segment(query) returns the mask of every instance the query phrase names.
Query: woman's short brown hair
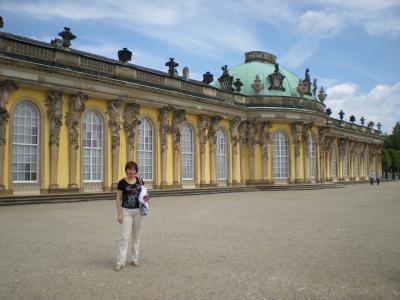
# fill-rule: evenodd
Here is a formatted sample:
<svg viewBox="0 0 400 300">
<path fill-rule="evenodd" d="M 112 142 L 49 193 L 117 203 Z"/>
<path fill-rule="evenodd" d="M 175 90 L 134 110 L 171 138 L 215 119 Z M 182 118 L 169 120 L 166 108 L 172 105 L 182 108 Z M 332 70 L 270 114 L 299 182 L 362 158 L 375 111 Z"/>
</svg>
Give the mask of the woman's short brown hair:
<svg viewBox="0 0 400 300">
<path fill-rule="evenodd" d="M 132 161 L 128 161 L 125 166 L 125 171 L 126 173 L 128 169 L 136 168 L 135 169 L 137 174 L 138 170 L 138 166 L 136 162 Z"/>
</svg>

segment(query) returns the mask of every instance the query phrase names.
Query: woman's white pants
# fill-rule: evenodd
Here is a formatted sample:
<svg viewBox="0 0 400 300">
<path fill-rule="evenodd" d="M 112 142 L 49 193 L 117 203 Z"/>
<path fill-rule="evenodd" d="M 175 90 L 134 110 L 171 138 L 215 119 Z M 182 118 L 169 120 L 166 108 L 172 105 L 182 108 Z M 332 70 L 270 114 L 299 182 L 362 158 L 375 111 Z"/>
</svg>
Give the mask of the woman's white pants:
<svg viewBox="0 0 400 300">
<path fill-rule="evenodd" d="M 140 210 L 141 209 L 130 209 L 122 208 L 123 218 L 121 226 L 119 249 L 119 254 L 117 260 L 117 264 L 125 265 L 127 257 L 130 237 L 132 237 L 132 245 L 131 260 L 137 262 L 138 262 L 139 252 L 140 238 L 141 220 L 142 216 Z"/>
</svg>

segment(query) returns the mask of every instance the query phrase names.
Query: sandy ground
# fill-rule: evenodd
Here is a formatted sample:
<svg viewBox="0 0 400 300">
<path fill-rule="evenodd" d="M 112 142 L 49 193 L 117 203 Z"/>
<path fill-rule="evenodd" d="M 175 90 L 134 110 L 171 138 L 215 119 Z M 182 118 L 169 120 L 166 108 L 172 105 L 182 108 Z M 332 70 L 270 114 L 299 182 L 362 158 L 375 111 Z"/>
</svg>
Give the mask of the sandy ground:
<svg viewBox="0 0 400 300">
<path fill-rule="evenodd" d="M 119 227 L 116 217 L 114 201 L 29 205 L 0 208 L 0 299 L 222 299 L 400 299 L 400 183 L 385 183 L 380 186 L 350 185 L 343 189 L 304 191 L 275 191 L 155 198 L 151 200 L 151 214 L 143 219 L 140 267 L 127 266 L 120 272 L 112 271 L 117 253 Z"/>
</svg>

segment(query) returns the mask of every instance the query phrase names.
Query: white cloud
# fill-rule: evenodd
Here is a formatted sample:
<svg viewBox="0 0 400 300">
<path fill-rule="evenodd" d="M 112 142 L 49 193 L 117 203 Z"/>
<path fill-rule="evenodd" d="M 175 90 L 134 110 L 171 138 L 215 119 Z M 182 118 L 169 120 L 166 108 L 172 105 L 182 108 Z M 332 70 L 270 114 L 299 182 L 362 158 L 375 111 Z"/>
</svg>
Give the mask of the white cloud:
<svg viewBox="0 0 400 300">
<path fill-rule="evenodd" d="M 380 122 L 383 124 L 382 131 L 390 133 L 395 123 L 400 120 L 400 111 L 398 108 L 400 104 L 399 96 L 400 92 L 400 81 L 393 85 L 387 85 L 381 84 L 376 86 L 367 93 L 363 94 L 358 94 L 358 85 L 351 83 L 347 83 L 334 86 L 327 89 L 328 96 L 325 104 L 332 109 L 334 118 L 338 118 L 337 114 L 341 109 L 346 113 L 345 118 L 347 121 L 350 115 L 355 115 L 358 121 L 362 116 L 368 121 L 374 121 L 374 123 Z"/>
<path fill-rule="evenodd" d="M 333 34 L 339 32 L 344 26 L 344 22 L 343 18 L 339 15 L 335 13 L 329 13 L 325 11 L 308 11 L 302 15 L 299 20 L 299 30 L 303 33 L 312 36 L 322 38 L 329 37 Z"/>
<path fill-rule="evenodd" d="M 319 41 L 315 39 L 303 38 L 292 47 L 287 54 L 286 54 L 279 60 L 286 66 L 295 68 L 301 65 L 318 50 L 319 45 Z"/>
</svg>

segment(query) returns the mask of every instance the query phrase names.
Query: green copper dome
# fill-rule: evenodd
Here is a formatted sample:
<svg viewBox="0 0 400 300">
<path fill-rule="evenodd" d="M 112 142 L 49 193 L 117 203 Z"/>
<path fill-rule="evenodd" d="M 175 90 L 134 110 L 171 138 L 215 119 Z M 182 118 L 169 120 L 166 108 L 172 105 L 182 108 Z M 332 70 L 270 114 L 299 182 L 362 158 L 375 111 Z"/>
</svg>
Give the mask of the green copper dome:
<svg viewBox="0 0 400 300">
<path fill-rule="evenodd" d="M 279 67 L 279 71 L 284 77 L 282 84 L 283 89 L 270 89 L 271 84 L 269 79 L 269 75 L 273 74 L 276 69 L 275 65 L 276 61 L 276 57 L 273 55 L 265 52 L 257 51 L 252 51 L 245 54 L 246 59 L 244 64 L 237 65 L 228 69 L 230 76 L 233 76 L 233 83 L 238 79 L 244 84 L 241 88 L 240 93 L 249 96 L 260 96 L 295 97 L 301 98 L 301 96 L 296 89 L 300 81 L 304 80 L 295 74 L 283 68 Z M 313 93 L 313 86 L 311 86 L 311 95 L 303 95 L 303 98 L 311 100 L 318 100 Z M 221 88 L 219 81 L 217 79 L 213 85 L 217 88 Z M 259 81 L 255 85 L 255 82 L 257 75 Z M 279 79 L 276 84 L 279 85 Z"/>
</svg>

